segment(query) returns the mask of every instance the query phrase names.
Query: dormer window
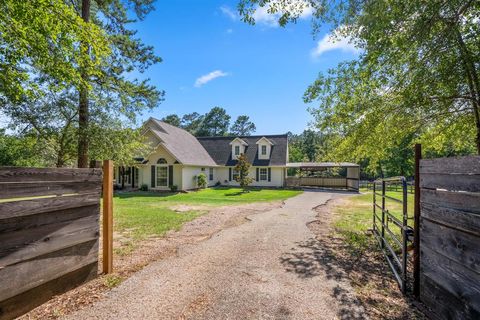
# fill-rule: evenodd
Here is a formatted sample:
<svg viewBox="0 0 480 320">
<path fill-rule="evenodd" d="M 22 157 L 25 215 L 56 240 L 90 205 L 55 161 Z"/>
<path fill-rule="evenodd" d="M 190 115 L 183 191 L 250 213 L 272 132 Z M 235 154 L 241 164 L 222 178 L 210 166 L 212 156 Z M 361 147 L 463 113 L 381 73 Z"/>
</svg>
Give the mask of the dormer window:
<svg viewBox="0 0 480 320">
<path fill-rule="evenodd" d="M 236 160 L 242 153 L 245 153 L 245 151 L 248 145 L 245 141 L 239 138 L 236 138 L 230 142 L 230 144 L 232 147 L 232 159 Z"/>
<path fill-rule="evenodd" d="M 267 154 L 267 147 L 266 145 L 262 145 L 261 148 L 261 155 L 262 155 L 266 156 Z"/>
<path fill-rule="evenodd" d="M 269 139 L 265 137 L 261 137 L 256 143 L 258 147 L 258 158 L 262 160 L 269 160 L 271 155 L 272 150 L 274 146 L 274 143 Z"/>
</svg>

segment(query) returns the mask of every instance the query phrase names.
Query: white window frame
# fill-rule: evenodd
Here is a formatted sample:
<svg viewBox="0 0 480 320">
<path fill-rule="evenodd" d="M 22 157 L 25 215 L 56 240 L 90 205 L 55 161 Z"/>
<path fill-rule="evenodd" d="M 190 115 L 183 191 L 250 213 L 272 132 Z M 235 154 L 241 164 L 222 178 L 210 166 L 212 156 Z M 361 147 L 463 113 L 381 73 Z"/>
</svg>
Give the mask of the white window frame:
<svg viewBox="0 0 480 320">
<path fill-rule="evenodd" d="M 214 170 L 213 168 L 209 168 L 209 181 L 213 181 L 214 179 Z"/>
<path fill-rule="evenodd" d="M 168 188 L 169 176 L 169 174 L 168 165 L 160 164 L 161 165 L 156 165 L 155 176 L 155 180 L 156 184 L 155 187 L 158 188 Z M 159 182 L 159 177 L 158 172 L 159 174 L 159 168 L 165 168 L 166 176 L 165 175 L 166 183 L 165 185 L 160 185 Z"/>
<path fill-rule="evenodd" d="M 265 145 L 261 145 L 261 155 L 262 155 L 266 156 L 267 154 L 267 146 Z"/>
<path fill-rule="evenodd" d="M 234 154 L 235 156 L 239 156 L 240 154 L 240 147 L 241 146 L 238 145 L 234 146 Z"/>
<path fill-rule="evenodd" d="M 268 179 L 268 169 L 266 168 L 260 168 L 259 171 L 259 180 L 262 181 L 267 181 Z"/>
<path fill-rule="evenodd" d="M 234 169 L 232 169 L 232 179 L 233 181 L 237 181 L 236 177 L 239 177 L 240 176 L 240 172 Z"/>
</svg>

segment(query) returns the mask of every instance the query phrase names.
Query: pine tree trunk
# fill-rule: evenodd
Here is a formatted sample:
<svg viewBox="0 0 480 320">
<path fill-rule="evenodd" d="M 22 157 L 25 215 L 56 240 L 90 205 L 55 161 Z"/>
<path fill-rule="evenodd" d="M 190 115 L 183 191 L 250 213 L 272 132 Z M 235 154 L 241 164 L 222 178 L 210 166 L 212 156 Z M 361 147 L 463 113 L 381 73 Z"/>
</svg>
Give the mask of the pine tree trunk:
<svg viewBox="0 0 480 320">
<path fill-rule="evenodd" d="M 85 83 L 88 81 L 88 76 L 86 72 L 82 70 L 82 80 L 85 82 L 80 86 L 79 93 L 79 126 L 78 149 L 78 168 L 88 168 L 89 164 L 88 158 L 89 144 L 88 133 L 89 116 L 89 112 L 88 89 Z M 90 18 L 90 8 L 91 0 L 82 0 L 82 18 L 85 22 L 89 22 Z M 88 48 L 83 48 L 81 53 L 88 54 Z M 84 44 L 81 44 L 82 48 Z"/>
</svg>

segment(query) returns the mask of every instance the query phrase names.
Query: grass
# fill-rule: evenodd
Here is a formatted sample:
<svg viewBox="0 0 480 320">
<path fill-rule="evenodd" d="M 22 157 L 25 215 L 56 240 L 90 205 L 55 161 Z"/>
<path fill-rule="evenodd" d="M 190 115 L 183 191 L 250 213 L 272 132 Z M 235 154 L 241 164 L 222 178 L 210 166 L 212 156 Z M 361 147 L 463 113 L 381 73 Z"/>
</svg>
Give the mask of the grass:
<svg viewBox="0 0 480 320">
<path fill-rule="evenodd" d="M 227 205 L 244 204 L 256 202 L 269 202 L 279 200 L 283 200 L 298 195 L 302 191 L 277 189 L 252 189 L 248 192 L 244 192 L 239 188 L 220 188 L 211 188 L 189 193 L 180 193 L 174 194 L 168 193 L 134 192 L 119 193 L 114 196 L 114 216 L 115 230 L 121 232 L 127 232 L 136 240 L 151 236 L 160 236 L 171 230 L 177 230 L 185 223 L 205 213 L 205 210 L 194 210 L 182 212 L 178 212 L 171 209 L 174 205 L 210 206 L 210 207 Z"/>
<path fill-rule="evenodd" d="M 345 205 L 336 207 L 337 218 L 334 222 L 335 230 L 343 236 L 348 244 L 352 249 L 360 254 L 363 250 L 368 248 L 372 238 L 366 235 L 367 230 L 372 229 L 373 219 L 373 196 L 371 191 L 357 196 L 350 197 Z M 396 202 L 386 198 L 385 208 L 398 219 L 402 220 L 402 204 Z M 413 194 L 407 194 L 407 211 L 409 217 L 413 217 L 414 198 Z M 402 192 L 388 191 L 386 195 L 396 199 L 402 199 Z M 400 234 L 399 228 L 395 227 L 393 223 L 388 224 L 396 235 Z M 377 195 L 377 203 L 381 206 L 381 197 Z M 377 215 L 381 218 L 381 212 L 377 209 Z M 413 225 L 413 219 L 408 221 L 409 225 Z M 379 221 L 376 225 L 380 225 Z"/>
<path fill-rule="evenodd" d="M 388 266 L 375 238 L 367 230 L 372 229 L 373 218 L 372 191 L 357 196 L 349 197 L 345 202 L 338 205 L 333 208 L 335 214 L 333 222 L 334 230 L 334 238 L 340 239 L 342 244 L 334 251 L 339 261 L 343 261 L 348 267 L 348 273 L 358 298 L 364 306 L 371 319 L 423 319 L 421 313 L 409 303 L 409 300 L 402 295 L 391 271 Z M 386 200 L 386 208 L 398 218 L 402 216 L 402 205 L 390 200 Z M 408 215 L 413 217 L 414 194 L 408 194 L 407 203 Z M 402 199 L 402 192 L 389 191 L 387 195 L 397 199 Z M 400 228 L 392 228 L 394 224 L 390 222 L 389 225 L 398 236 Z M 398 249 L 392 241 L 388 241 L 393 244 L 394 250 Z M 377 197 L 377 201 L 381 203 L 381 197 Z M 410 219 L 409 224 L 414 223 Z"/>
</svg>

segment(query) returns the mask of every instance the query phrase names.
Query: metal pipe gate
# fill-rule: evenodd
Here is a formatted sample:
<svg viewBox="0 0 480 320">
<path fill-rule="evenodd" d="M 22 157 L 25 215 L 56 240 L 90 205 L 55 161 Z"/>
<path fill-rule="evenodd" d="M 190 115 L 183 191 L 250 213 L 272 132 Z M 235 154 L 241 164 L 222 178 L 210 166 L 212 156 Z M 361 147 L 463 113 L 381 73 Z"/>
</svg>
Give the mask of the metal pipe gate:
<svg viewBox="0 0 480 320">
<path fill-rule="evenodd" d="M 379 179 L 373 182 L 373 232 L 388 263 L 400 287 L 402 293 L 406 293 L 407 281 L 407 276 L 408 242 L 410 242 L 409 236 L 413 231 L 408 225 L 407 192 L 407 183 L 405 177 L 394 177 L 392 178 Z M 387 194 L 387 188 L 389 184 L 400 184 L 402 188 L 401 199 L 396 198 Z M 387 208 L 386 200 L 402 204 L 401 217 L 397 216 Z M 377 202 L 377 196 L 381 198 L 381 206 Z M 397 230 L 391 228 L 399 228 Z"/>
</svg>

